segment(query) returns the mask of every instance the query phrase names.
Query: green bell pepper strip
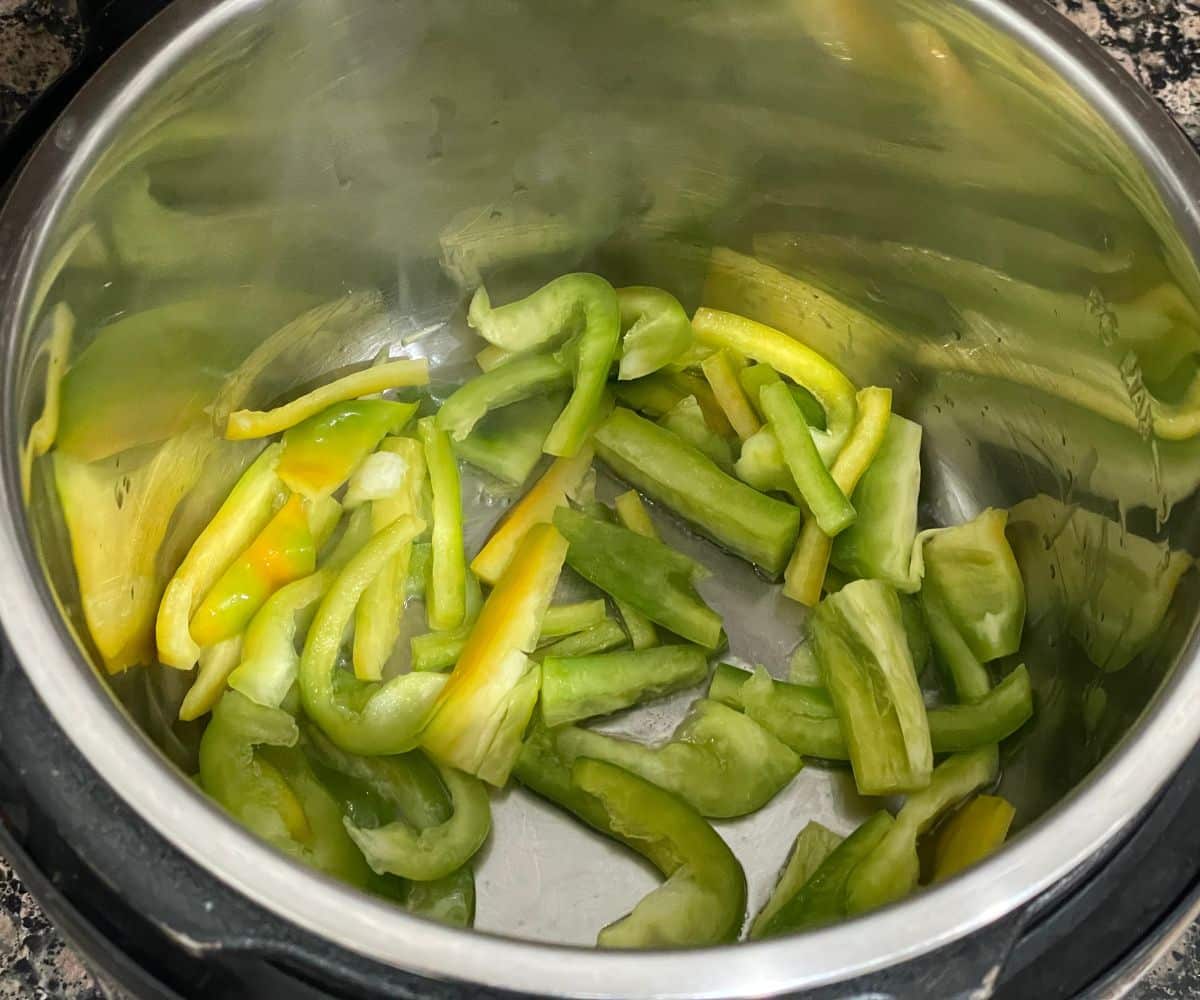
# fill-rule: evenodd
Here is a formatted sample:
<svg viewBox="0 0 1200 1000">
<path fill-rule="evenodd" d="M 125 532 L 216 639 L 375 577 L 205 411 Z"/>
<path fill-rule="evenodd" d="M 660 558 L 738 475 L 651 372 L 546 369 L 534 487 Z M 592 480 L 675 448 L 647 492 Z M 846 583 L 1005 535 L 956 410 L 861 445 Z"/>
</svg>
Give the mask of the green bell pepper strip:
<svg viewBox="0 0 1200 1000">
<path fill-rule="evenodd" d="M 448 435 L 438 429 L 433 418 L 423 418 L 418 424 L 418 431 L 423 445 L 433 492 L 433 515 L 432 562 L 426 598 L 427 619 L 430 627 L 436 629 L 452 629 L 462 624 L 466 613 L 466 565 L 462 525 L 462 505 L 460 481 L 457 465 Z"/>
<path fill-rule="evenodd" d="M 229 676 L 240 662 L 242 646 L 242 636 L 234 635 L 203 649 L 200 655 L 195 679 L 180 705 L 178 715 L 180 721 L 192 721 L 199 718 L 211 710 L 223 694 Z"/>
<path fill-rule="evenodd" d="M 820 404 L 825 414 L 826 430 L 812 430 L 814 441 L 823 461 L 830 466 L 848 439 L 856 419 L 855 388 L 842 372 L 815 351 L 778 330 L 734 314 L 702 307 L 694 314 L 692 323 L 697 340 L 715 347 L 730 348 L 747 357 L 770 366 L 808 391 Z"/>
<path fill-rule="evenodd" d="M 668 743 L 655 747 L 585 729 L 564 726 L 558 733 L 558 750 L 567 758 L 592 757 L 630 770 L 679 796 L 705 816 L 729 818 L 753 813 L 773 798 L 800 771 L 801 759 L 795 752 L 749 718 L 713 700 L 697 700 Z"/>
<path fill-rule="evenodd" d="M 922 693 L 918 684 L 896 592 L 881 581 L 855 581 L 821 602 L 812 618 L 812 635 L 825 686 L 834 704 L 849 751 L 858 790 L 865 795 L 880 795 L 923 788 L 928 783 L 933 764 L 929 728 Z"/>
<path fill-rule="evenodd" d="M 711 460 L 670 432 L 619 406 L 595 433 L 596 452 L 618 475 L 647 495 L 676 511 L 705 535 L 773 575 L 782 571 L 800 527 L 800 512 L 792 505 L 767 497 L 721 471 Z"/>
<path fill-rule="evenodd" d="M 413 748 L 446 678 L 428 673 L 404 674 L 382 683 L 363 683 L 338 667 L 337 658 L 343 635 L 363 592 L 384 566 L 424 528 L 422 522 L 406 515 L 372 538 L 342 569 L 323 598 L 306 638 L 299 669 L 300 691 L 305 712 L 336 745 L 349 752 L 367 755 L 399 753 Z"/>
<path fill-rule="evenodd" d="M 818 757 L 830 760 L 849 760 L 849 754 L 827 693 L 822 689 L 775 680 L 760 668 L 752 674 L 727 664 L 720 664 L 714 673 L 707 697 L 741 710 L 802 756 Z M 966 705 L 948 705 L 927 709 L 931 745 L 935 754 L 960 752 L 1000 742 L 1023 727 L 1034 714 L 1033 695 L 1027 668 L 1021 664 L 981 699 Z"/>
<path fill-rule="evenodd" d="M 475 879 L 470 867 L 466 866 L 441 879 L 425 882 L 408 882 L 403 897 L 403 905 L 409 913 L 453 927 L 468 928 L 473 925 L 475 913 Z"/>
<path fill-rule="evenodd" d="M 488 413 L 463 440 L 454 442 L 455 451 L 463 460 L 512 486 L 521 486 L 526 482 L 542 457 L 542 444 L 566 400 L 566 393 L 551 392 L 517 402 Z"/>
<path fill-rule="evenodd" d="M 269 762 L 260 754 L 259 747 L 295 748 L 300 735 L 294 718 L 283 710 L 258 706 L 235 691 L 227 691 L 215 707 L 199 745 L 200 786 L 243 825 L 287 854 L 355 885 L 365 885 L 370 873 L 361 855 L 342 826 L 340 808 L 318 782 L 297 751 Z"/>
<path fill-rule="evenodd" d="M 783 381 L 775 370 L 768 365 L 757 363 L 741 368 L 738 372 L 738 379 L 747 398 L 760 419 L 765 422 L 767 418 L 760 404 L 759 395 L 762 388 L 769 384 Z M 785 383 L 801 411 L 807 424 L 822 430 L 825 430 L 825 414 L 821 406 L 809 392 L 801 387 L 790 383 Z"/>
<path fill-rule="evenodd" d="M 663 417 L 691 393 L 687 391 L 666 373 L 659 373 L 629 382 L 618 382 L 613 388 L 614 394 L 618 402 L 628 408 L 655 419 Z"/>
<path fill-rule="evenodd" d="M 909 796 L 897 815 L 894 823 L 879 843 L 852 873 L 846 887 L 847 913 L 855 914 L 874 909 L 901 898 L 917 888 L 920 871 L 917 843 L 919 836 L 928 830 L 944 815 L 974 792 L 995 782 L 999 773 L 998 747 L 991 745 L 950 756 L 935 769 L 928 787 Z"/>
<path fill-rule="evenodd" d="M 294 494 L 277 512 L 247 548 L 225 571 L 208 592 L 193 616 L 189 627 L 192 638 L 202 646 L 209 646 L 241 633 L 265 601 L 282 586 L 308 575 L 315 571 L 317 546 L 309 527 L 309 518 L 302 498 Z"/>
<path fill-rule="evenodd" d="M 670 645 L 647 650 L 565 658 L 560 656 L 547 657 L 542 664 L 541 712 L 546 725 L 553 727 L 611 713 L 697 684 L 703 680 L 707 672 L 707 653 L 698 647 L 689 645 Z"/>
<path fill-rule="evenodd" d="M 279 461 L 278 475 L 290 489 L 312 499 L 328 496 L 341 487 L 350 477 L 362 460 L 375 450 L 384 436 L 401 430 L 416 412 L 417 405 L 373 399 L 338 403 L 289 429 L 283 436 L 283 452 Z"/>
<path fill-rule="evenodd" d="M 532 355 L 514 359 L 502 366 L 471 379 L 449 396 L 438 411 L 437 424 L 439 429 L 449 434 L 455 442 L 464 442 L 488 415 L 521 401 L 553 394 L 570 385 L 571 373 L 566 364 L 551 355 Z M 540 455 L 543 442 L 538 442 Z"/>
<path fill-rule="evenodd" d="M 621 330 L 621 316 L 616 292 L 605 280 L 594 274 L 578 273 L 561 276 L 524 299 L 493 309 L 486 289 L 481 286 L 474 295 L 468 313 L 468 324 L 490 343 L 509 351 L 528 352 L 579 330 L 573 345 L 574 365 L 572 395 L 544 443 L 544 451 L 562 457 L 571 457 L 582 446 L 599 408 L 610 368 L 618 350 Z M 508 371 L 516 360 L 493 370 L 498 373 Z"/>
<path fill-rule="evenodd" d="M 867 386 L 857 394 L 857 418 L 852 432 L 830 468 L 831 477 L 845 496 L 851 495 L 881 448 L 891 416 L 891 389 Z M 794 553 L 785 573 L 784 595 L 812 607 L 818 602 L 831 555 L 833 541 L 811 517 L 804 525 Z"/>
<path fill-rule="evenodd" d="M 488 597 L 422 735 L 422 745 L 434 758 L 502 787 L 520 751 L 520 743 L 537 700 L 541 672 L 526 654 L 533 651 L 566 555 L 567 543 L 552 525 L 536 524 L 527 532 L 510 564 Z"/>
<path fill-rule="evenodd" d="M 432 563 L 432 545 L 428 542 L 413 542 L 409 571 L 406 586 L 406 597 L 423 599 L 427 589 L 427 583 Z"/>
<path fill-rule="evenodd" d="M 631 644 L 635 650 L 649 649 L 659 644 L 659 635 L 653 622 L 625 600 L 613 598 Z M 604 504 L 596 503 L 593 510 L 589 505 L 588 513 L 609 523 L 619 522 L 631 531 L 648 538 L 658 541 L 658 536 L 640 504 L 635 491 L 630 491 L 621 498 L 618 498 L 618 506 L 623 499 L 628 512 L 630 496 L 636 500 L 643 515 L 637 528 L 631 527 L 620 514 L 614 519 L 614 511 Z M 590 652 L 602 652 L 599 648 Z M 571 655 L 583 655 L 577 652 Z"/>
<path fill-rule="evenodd" d="M 833 537 L 855 522 L 856 512 L 818 453 L 802 413 L 787 387 L 781 381 L 764 386 L 760 393 L 761 406 L 778 441 L 785 461 L 799 492 L 817 525 L 825 535 Z"/>
<path fill-rule="evenodd" d="M 810 821 L 801 830 L 795 840 L 786 864 L 779 876 L 768 900 L 753 920 L 748 937 L 752 940 L 763 938 L 778 912 L 799 893 L 828 857 L 845 839 L 815 821 Z"/>
<path fill-rule="evenodd" d="M 740 365 L 736 366 L 728 349 L 721 349 L 706 357 L 700 366 L 717 401 L 739 440 L 744 441 L 755 434 L 762 427 L 758 415 L 745 394 L 738 376 Z"/>
<path fill-rule="evenodd" d="M 693 334 L 689 317 L 676 298 L 664 290 L 646 286 L 632 286 L 616 289 L 622 332 L 619 353 L 618 379 L 624 381 L 644 377 L 676 361 L 689 350 L 693 342 Z"/>
<path fill-rule="evenodd" d="M 202 530 L 168 584 L 159 607 L 156 623 L 156 638 L 159 660 L 166 665 L 185 670 L 190 669 L 199 657 L 200 647 L 190 634 L 189 623 L 199 604 L 228 567 L 266 525 L 281 502 L 285 491 L 277 470 L 283 450 L 280 445 L 270 445 L 248 468 L 207 526 Z"/>
<path fill-rule="evenodd" d="M 480 369 L 485 373 L 501 366 L 519 356 L 513 352 L 505 350 L 490 344 L 475 354 L 475 360 Z"/>
<path fill-rule="evenodd" d="M 280 433 L 321 412 L 331 405 L 399 388 L 428 385 L 429 379 L 428 362 L 425 358 L 395 360 L 372 366 L 332 381 L 288 403 L 269 411 L 238 410 L 229 415 L 225 429 L 225 437 L 230 440 L 241 440 L 265 437 Z"/>
<path fill-rule="evenodd" d="M 759 932 L 759 937 L 771 937 L 829 924 L 845 917 L 854 911 L 850 908 L 849 893 L 854 876 L 890 834 L 896 824 L 887 812 L 880 811 L 862 824 L 829 854 L 795 895 L 778 909 L 770 920 L 764 924 Z"/>
<path fill-rule="evenodd" d="M 733 470 L 738 479 L 762 493 L 784 492 L 798 507 L 804 503 L 796 487 L 795 481 L 785 461 L 779 441 L 773 429 L 768 425 L 743 443 Z"/>
<path fill-rule="evenodd" d="M 879 579 L 904 592 L 915 592 L 921 583 L 913 574 L 913 550 L 917 532 L 917 509 L 921 475 L 920 456 L 922 430 L 921 425 L 892 414 L 881 447 L 854 490 L 851 499 L 858 515 L 856 522 L 835 538 L 830 558 L 833 566 L 857 578 Z"/>
<path fill-rule="evenodd" d="M 533 657 L 540 662 L 549 657 L 564 658 L 599 654 L 625 646 L 630 640 L 620 624 L 608 617 L 604 621 L 556 641 L 537 650 Z"/>
<path fill-rule="evenodd" d="M 539 636 L 540 643 L 574 634 L 605 621 L 607 617 L 605 603 L 601 597 L 597 599 L 575 603 L 551 606 L 546 611 Z"/>
<path fill-rule="evenodd" d="M 603 591 L 626 603 L 651 620 L 685 639 L 709 649 L 717 649 L 724 640 L 721 619 L 695 592 L 694 583 L 708 573 L 701 565 L 662 543 L 565 507 L 559 507 L 554 513 L 554 524 L 570 544 L 566 559 L 571 568 Z"/>
<path fill-rule="evenodd" d="M 733 443 L 711 430 L 695 397 L 689 395 L 681 400 L 659 420 L 659 424 L 702 452 L 727 473 L 735 469 Z"/>
</svg>

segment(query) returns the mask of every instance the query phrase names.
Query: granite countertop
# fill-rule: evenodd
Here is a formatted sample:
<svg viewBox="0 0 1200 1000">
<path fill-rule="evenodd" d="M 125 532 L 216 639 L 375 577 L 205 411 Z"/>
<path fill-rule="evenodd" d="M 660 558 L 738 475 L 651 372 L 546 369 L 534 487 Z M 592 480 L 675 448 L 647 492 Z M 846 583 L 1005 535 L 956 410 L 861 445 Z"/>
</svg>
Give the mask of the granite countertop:
<svg viewBox="0 0 1200 1000">
<path fill-rule="evenodd" d="M 1196 144 L 1200 145 L 1200 0 L 1047 0 L 1100 44 L 1163 103 Z M 94 981 L 8 867 L 0 859 L 0 1000 L 64 997 L 79 1000 L 114 996 L 113 992 Z M 81 50 L 82 36 L 75 0 L 0 0 L 0 136 L 72 63 Z M 1144 1000 L 1155 1000 L 1200 995 L 1200 971 L 1195 960 L 1200 948 L 1200 925 L 1195 925 L 1136 990 L 1134 995 Z"/>
</svg>

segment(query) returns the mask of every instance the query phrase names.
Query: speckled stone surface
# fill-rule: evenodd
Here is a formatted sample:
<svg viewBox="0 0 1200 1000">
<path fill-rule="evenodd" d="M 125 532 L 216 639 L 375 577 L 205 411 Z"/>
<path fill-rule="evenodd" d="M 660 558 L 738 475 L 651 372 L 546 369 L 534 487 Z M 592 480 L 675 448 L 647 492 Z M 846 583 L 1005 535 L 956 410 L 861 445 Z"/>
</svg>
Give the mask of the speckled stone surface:
<svg viewBox="0 0 1200 1000">
<path fill-rule="evenodd" d="M 1200 142 L 1200 1 L 1184 0 L 1046 0 L 1103 45 L 1115 60 L 1155 94 L 1199 146 Z M 0 860 L 0 1000 L 55 998 L 82 1000 L 114 996 L 93 980 L 25 891 L 9 867 Z M 83 44 L 75 0 L 0 0 L 0 135 L 71 65 Z M 1141 1000 L 1173 1000 L 1200 996 L 1200 928 L 1197 924 L 1132 993 Z"/>
</svg>

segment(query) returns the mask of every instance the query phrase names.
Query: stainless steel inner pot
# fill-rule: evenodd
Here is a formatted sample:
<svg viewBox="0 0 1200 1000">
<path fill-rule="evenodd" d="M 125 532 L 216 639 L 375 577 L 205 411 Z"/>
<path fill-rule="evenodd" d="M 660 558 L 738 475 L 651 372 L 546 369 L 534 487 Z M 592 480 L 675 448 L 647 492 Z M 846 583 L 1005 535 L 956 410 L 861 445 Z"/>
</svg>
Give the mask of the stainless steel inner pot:
<svg viewBox="0 0 1200 1000">
<path fill-rule="evenodd" d="M 633 996 L 768 994 L 833 982 L 914 957 L 999 920 L 1079 867 L 1132 823 L 1200 736 L 1200 680 L 1190 639 L 1197 616 L 1195 490 L 1200 481 L 1197 157 L 1163 113 L 1098 51 L 1037 0 L 734 0 L 590 3 L 352 0 L 177 0 L 90 82 L 31 158 L 0 217 L 3 476 L 0 613 L 7 636 L 48 708 L 98 772 L 136 811 L 194 861 L 265 907 L 348 949 L 425 975 L 535 992 Z M 922 521 L 953 524 L 988 506 L 1018 506 L 1012 526 L 1034 608 L 1021 654 L 1036 680 L 1039 719 L 1006 759 L 1003 792 L 1018 804 L 1021 831 L 999 855 L 960 877 L 883 911 L 797 938 L 693 953 L 606 954 L 578 948 L 654 884 L 629 858 L 513 789 L 499 797 L 493 842 L 479 869 L 479 933 L 429 924 L 303 869 L 242 831 L 193 788 L 185 773 L 196 731 L 172 721 L 185 678 L 157 666 L 107 676 L 83 611 L 48 457 L 31 466 L 29 506 L 22 501 L 23 444 L 43 402 L 47 345 L 61 303 L 75 314 L 75 356 L 132 317 L 162 334 L 110 352 L 99 389 L 64 410 L 59 442 L 100 463 L 125 461 L 133 478 L 185 434 L 203 442 L 204 471 L 184 503 L 142 513 L 154 558 L 137 562 L 128 539 L 112 545 L 110 596 L 136 625 L 201 514 L 246 458 L 211 441 L 209 411 L 222 378 L 283 322 L 325 303 L 325 321 L 254 383 L 250 402 L 264 405 L 322 374 L 404 341 L 450 384 L 471 358 L 463 303 L 481 279 L 500 301 L 568 269 L 671 288 L 689 308 L 705 302 L 768 321 L 831 355 L 859 382 L 893 386 L 898 411 L 924 424 Z M 866 808 L 839 773 L 811 767 L 763 814 L 719 826 L 746 864 L 757 906 L 799 825 L 813 817 L 847 831 Z M 717 572 L 708 594 L 727 616 L 734 655 L 782 671 L 802 620 L 733 559 L 705 550 Z M 677 704 L 616 723 L 643 735 L 670 728 Z M 503 509 L 503 500 L 473 504 L 476 534 Z M 696 545 L 664 518 L 672 542 Z"/>
</svg>

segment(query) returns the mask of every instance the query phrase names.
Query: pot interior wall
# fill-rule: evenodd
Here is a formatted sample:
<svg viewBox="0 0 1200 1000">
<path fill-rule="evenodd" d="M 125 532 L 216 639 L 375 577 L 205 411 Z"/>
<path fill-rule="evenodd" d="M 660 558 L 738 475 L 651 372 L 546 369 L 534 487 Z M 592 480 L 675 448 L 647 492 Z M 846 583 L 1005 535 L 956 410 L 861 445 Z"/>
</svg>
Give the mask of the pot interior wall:
<svg viewBox="0 0 1200 1000">
<path fill-rule="evenodd" d="M 444 386 L 466 373 L 478 342 L 465 327 L 464 301 L 481 280 L 501 302 L 569 269 L 598 270 L 615 282 L 663 285 L 691 308 L 703 303 L 746 313 L 804 340 L 842 364 L 858 383 L 892 386 L 896 411 L 924 425 L 922 523 L 955 524 L 988 506 L 1017 507 L 1009 529 L 1027 578 L 1030 609 L 1023 651 L 1037 687 L 1038 722 L 1009 749 L 1003 788 L 1027 825 L 1070 789 L 1132 725 L 1175 662 L 1196 618 L 1196 584 L 1170 550 L 1197 552 L 1194 492 L 1200 481 L 1197 284 L 1192 258 L 1136 158 L 1086 103 L 1036 59 L 965 11 L 916 0 L 610 3 L 308 1 L 252 4 L 140 94 L 72 189 L 39 258 L 39 299 L 18 352 L 17 407 L 22 438 L 39 409 L 52 312 L 64 302 L 75 315 L 74 367 L 66 382 L 58 451 L 33 466 L 31 520 L 55 592 L 93 661 L 102 656 L 81 601 L 55 491 L 55 464 L 66 460 L 114 483 L 97 501 L 130 532 L 112 551 L 113 578 L 96 613 L 121 619 L 109 658 L 139 660 L 158 588 L 249 453 L 210 434 L 221 383 L 276 329 L 305 314 L 312 328 L 245 386 L 247 406 L 265 406 L 387 345 L 430 357 Z M 135 719 L 178 766 L 193 771 L 197 726 L 174 721 L 189 676 L 145 664 L 106 678 Z M 602 893 L 613 858 L 582 832 L 578 844 L 552 841 L 564 859 L 530 871 L 504 857 L 484 861 L 480 897 L 566 878 Z M 780 853 L 802 820 L 815 814 L 844 827 L 863 809 L 840 776 L 811 768 L 769 822 Z M 800 619 L 771 604 L 728 623 L 734 652 L 782 671 Z M 119 519 L 129 484 L 144 482 L 174 446 L 191 456 L 195 489 Z M 574 928 L 567 905 L 537 918 L 535 893 L 528 921 L 495 919 L 495 929 L 589 940 L 597 919 Z M 507 799 L 498 810 L 496 851 L 518 825 L 544 833 L 561 820 Z M 733 841 L 761 842 L 764 827 L 729 828 Z M 719 563 L 730 591 L 741 580 L 732 561 Z M 636 899 L 640 873 L 630 870 L 623 894 Z"/>
</svg>

